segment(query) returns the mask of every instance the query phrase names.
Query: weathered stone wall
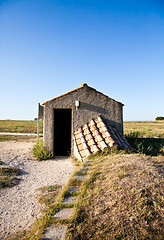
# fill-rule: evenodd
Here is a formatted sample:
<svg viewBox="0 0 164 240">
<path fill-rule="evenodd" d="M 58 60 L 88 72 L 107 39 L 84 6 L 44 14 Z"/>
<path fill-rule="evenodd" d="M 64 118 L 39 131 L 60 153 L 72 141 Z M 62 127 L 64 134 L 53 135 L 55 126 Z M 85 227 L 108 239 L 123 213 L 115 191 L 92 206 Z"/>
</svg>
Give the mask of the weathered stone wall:
<svg viewBox="0 0 164 240">
<path fill-rule="evenodd" d="M 80 88 L 75 91 L 69 93 L 53 100 L 45 103 L 44 110 L 44 146 L 53 152 L 53 148 L 54 142 L 53 143 L 54 125 L 54 108 L 63 109 L 72 109 L 72 138 L 74 130 L 75 131 L 93 118 L 95 119 L 100 115 L 105 119 L 120 132 L 123 133 L 122 104 L 102 94 L 87 86 L 83 86 L 85 87 Z M 80 101 L 80 107 L 77 109 L 75 109 L 75 103 L 76 99 Z M 72 140 L 72 148 L 73 146 L 73 138 Z"/>
</svg>

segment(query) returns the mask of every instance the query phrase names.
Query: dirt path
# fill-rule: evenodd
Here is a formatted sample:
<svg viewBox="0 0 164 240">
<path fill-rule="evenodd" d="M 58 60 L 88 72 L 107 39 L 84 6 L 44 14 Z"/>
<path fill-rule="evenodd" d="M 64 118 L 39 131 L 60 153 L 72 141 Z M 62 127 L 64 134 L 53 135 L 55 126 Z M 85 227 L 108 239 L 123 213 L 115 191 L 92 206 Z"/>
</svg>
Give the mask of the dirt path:
<svg viewBox="0 0 164 240">
<path fill-rule="evenodd" d="M 0 239 L 5 239 L 8 235 L 16 232 L 20 230 L 29 228 L 34 221 L 41 216 L 41 212 L 42 206 L 37 202 L 36 197 L 36 189 L 43 186 L 51 185 L 56 184 L 65 185 L 70 177 L 74 169 L 71 159 L 67 158 L 61 158 L 50 160 L 38 162 L 32 159 L 31 151 L 34 144 L 33 142 L 0 142 L 0 160 L 2 161 L 7 165 L 21 169 L 24 173 L 20 177 L 21 181 L 18 185 L 11 188 L 1 189 L 0 192 Z"/>
</svg>

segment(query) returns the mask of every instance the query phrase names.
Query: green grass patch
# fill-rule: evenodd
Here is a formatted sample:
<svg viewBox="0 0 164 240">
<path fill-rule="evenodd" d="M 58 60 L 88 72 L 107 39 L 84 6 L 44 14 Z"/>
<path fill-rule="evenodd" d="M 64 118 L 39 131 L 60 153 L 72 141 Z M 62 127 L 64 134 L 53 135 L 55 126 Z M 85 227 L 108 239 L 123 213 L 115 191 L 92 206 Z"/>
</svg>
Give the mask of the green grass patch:
<svg viewBox="0 0 164 240">
<path fill-rule="evenodd" d="M 53 158 L 53 154 L 43 146 L 43 141 L 42 141 L 38 144 L 39 143 L 35 144 L 35 146 L 33 148 L 33 153 L 36 158 L 38 161 L 45 160 Z"/>
<path fill-rule="evenodd" d="M 17 169 L 10 167 L 0 167 L 0 175 L 3 176 L 16 176 L 21 175 L 21 171 L 18 169 Z"/>
<path fill-rule="evenodd" d="M 164 155 L 164 139 L 162 138 L 148 138 L 130 137 L 126 137 L 128 141 L 132 148 L 133 148 L 139 153 L 154 156 L 160 155 Z"/>
<path fill-rule="evenodd" d="M 10 167 L 0 167 L 0 188 L 8 187 L 12 187 L 18 184 L 20 180 L 15 176 L 17 176 L 21 175 L 21 171 L 18 169 L 17 169 Z"/>
<path fill-rule="evenodd" d="M 14 132 L 21 133 L 37 133 L 37 121 L 32 121 L 10 120 L 0 120 L 0 132 L 11 132 L 16 133 Z M 39 130 L 42 135 L 43 131 L 43 121 L 39 121 L 39 129 L 41 130 Z"/>
<path fill-rule="evenodd" d="M 37 189 L 40 193 L 38 197 L 38 202 L 40 202 L 40 203 L 45 205 L 46 208 L 49 208 L 53 203 L 54 205 L 54 201 L 58 194 L 61 190 L 62 187 L 61 186 L 56 184 L 57 185 L 54 185 L 42 187 L 38 189 Z"/>
<path fill-rule="evenodd" d="M 71 156 L 72 160 L 72 161 L 76 167 L 82 166 L 81 165 L 81 161 L 74 156 Z"/>
<path fill-rule="evenodd" d="M 16 136 L 12 135 L 0 135 L 0 142 L 7 141 L 32 141 L 36 140 L 37 137 L 35 136 L 28 136 L 20 135 L 21 136 L 14 135 Z"/>
<path fill-rule="evenodd" d="M 0 188 L 8 187 L 12 187 L 18 184 L 20 180 L 19 179 L 15 177 L 5 176 L 0 176 Z"/>
</svg>

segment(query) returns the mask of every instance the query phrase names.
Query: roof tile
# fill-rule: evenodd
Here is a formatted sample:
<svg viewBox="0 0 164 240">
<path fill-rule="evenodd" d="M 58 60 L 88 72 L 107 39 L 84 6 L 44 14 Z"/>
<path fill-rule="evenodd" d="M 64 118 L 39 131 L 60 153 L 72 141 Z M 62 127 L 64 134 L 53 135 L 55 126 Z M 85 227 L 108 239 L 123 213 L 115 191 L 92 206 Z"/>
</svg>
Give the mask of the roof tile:
<svg viewBox="0 0 164 240">
<path fill-rule="evenodd" d="M 74 133 L 76 145 L 82 160 L 89 156 L 91 153 L 95 153 L 98 151 L 103 150 L 108 147 L 112 147 L 114 145 L 120 146 L 122 148 L 131 148 L 125 137 L 118 132 L 117 133 L 116 129 L 111 127 L 109 123 L 105 124 L 105 123 L 101 117 L 96 118 L 98 119 L 93 119 L 82 127 L 80 128 Z"/>
<path fill-rule="evenodd" d="M 79 144 L 78 146 L 78 150 L 81 151 L 83 150 L 83 144 Z"/>
<path fill-rule="evenodd" d="M 97 145 L 93 145 L 91 148 L 93 152 L 94 153 L 98 152 L 100 150 Z"/>
</svg>

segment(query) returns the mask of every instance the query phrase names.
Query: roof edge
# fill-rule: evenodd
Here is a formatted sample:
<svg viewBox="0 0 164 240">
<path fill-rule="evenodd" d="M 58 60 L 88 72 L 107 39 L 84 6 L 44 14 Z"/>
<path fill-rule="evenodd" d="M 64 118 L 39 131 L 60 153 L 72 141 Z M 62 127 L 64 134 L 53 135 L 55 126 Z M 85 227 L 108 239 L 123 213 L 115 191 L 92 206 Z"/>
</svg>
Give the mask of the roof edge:
<svg viewBox="0 0 164 240">
<path fill-rule="evenodd" d="M 58 96 L 47 101 L 43 102 L 42 106 L 43 105 L 44 105 L 49 102 L 61 97 L 73 92 L 84 87 L 85 86 L 89 86 L 85 83 L 83 84 L 79 87 L 64 94 Z"/>
<path fill-rule="evenodd" d="M 106 97 L 110 99 L 114 100 L 114 101 L 119 103 L 123 105 L 121 106 L 124 106 L 124 104 L 112 98 L 107 95 L 106 95 L 99 91 L 94 88 L 91 87 L 87 85 L 87 87 L 93 90 Z"/>
<path fill-rule="evenodd" d="M 79 87 L 64 94 L 58 96 L 47 101 L 43 102 L 44 103 L 41 105 L 45 105 L 47 103 L 59 98 L 71 93 L 80 89 L 84 87 L 87 87 L 99 93 L 104 96 L 117 102 L 123 105 L 121 106 L 124 106 L 124 104 L 120 102 L 115 100 L 116 99 L 113 99 L 99 91 L 96 90 L 96 89 L 89 86 L 85 83 L 83 84 Z"/>
</svg>

